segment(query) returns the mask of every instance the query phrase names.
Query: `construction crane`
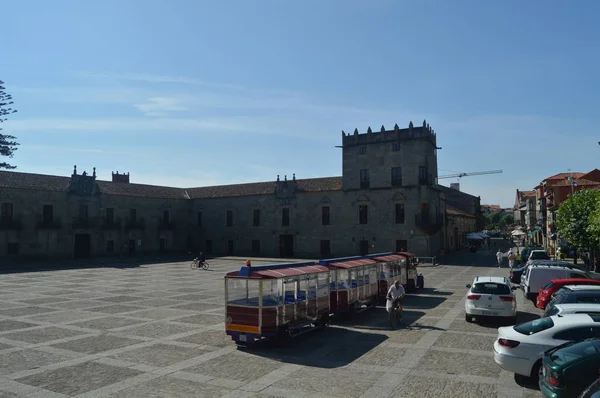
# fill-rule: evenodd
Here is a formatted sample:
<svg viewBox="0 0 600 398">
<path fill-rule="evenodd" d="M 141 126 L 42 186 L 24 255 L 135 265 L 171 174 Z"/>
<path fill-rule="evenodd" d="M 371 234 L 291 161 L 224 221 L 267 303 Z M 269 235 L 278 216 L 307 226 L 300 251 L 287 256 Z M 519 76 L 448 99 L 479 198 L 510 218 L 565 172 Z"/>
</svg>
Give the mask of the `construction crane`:
<svg viewBox="0 0 600 398">
<path fill-rule="evenodd" d="M 484 175 L 489 174 L 498 174 L 504 172 L 501 170 L 493 170 L 489 171 L 482 171 L 478 172 L 462 173 L 455 174 L 440 176 L 438 176 L 438 179 L 457 178 L 459 178 L 467 176 Z"/>
</svg>

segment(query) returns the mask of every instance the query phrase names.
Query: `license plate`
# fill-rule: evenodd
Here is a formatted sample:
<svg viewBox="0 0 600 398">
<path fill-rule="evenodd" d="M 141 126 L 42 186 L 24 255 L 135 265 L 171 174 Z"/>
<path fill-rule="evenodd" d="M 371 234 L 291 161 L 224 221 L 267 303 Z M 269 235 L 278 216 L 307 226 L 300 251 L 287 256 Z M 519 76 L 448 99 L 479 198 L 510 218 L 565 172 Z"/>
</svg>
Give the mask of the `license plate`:
<svg viewBox="0 0 600 398">
<path fill-rule="evenodd" d="M 482 311 L 482 315 L 486 316 L 490 316 L 497 315 L 497 313 L 496 312 L 488 311 Z"/>
<path fill-rule="evenodd" d="M 244 342 L 248 341 L 247 340 L 247 336 L 245 335 L 240 335 L 239 337 L 239 341 Z"/>
</svg>

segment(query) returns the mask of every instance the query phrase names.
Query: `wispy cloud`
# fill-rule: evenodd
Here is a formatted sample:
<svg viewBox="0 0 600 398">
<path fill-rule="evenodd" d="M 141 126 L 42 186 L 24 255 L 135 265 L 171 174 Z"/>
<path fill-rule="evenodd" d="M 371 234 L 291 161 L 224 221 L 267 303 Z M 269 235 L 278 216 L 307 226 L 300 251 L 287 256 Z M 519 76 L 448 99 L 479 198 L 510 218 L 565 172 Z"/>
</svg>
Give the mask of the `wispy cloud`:
<svg viewBox="0 0 600 398">
<path fill-rule="evenodd" d="M 186 111 L 188 108 L 182 105 L 182 101 L 176 98 L 170 97 L 151 97 L 144 103 L 135 104 L 133 105 L 147 116 L 162 117 L 168 115 L 169 113 L 176 112 Z"/>
</svg>

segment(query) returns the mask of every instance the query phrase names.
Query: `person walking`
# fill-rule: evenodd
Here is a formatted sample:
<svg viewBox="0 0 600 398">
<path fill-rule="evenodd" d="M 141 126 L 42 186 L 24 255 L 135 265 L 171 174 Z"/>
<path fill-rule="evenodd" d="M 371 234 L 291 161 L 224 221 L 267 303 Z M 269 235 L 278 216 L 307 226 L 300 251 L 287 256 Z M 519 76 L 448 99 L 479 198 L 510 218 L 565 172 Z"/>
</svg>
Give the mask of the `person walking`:
<svg viewBox="0 0 600 398">
<path fill-rule="evenodd" d="M 515 254 L 510 251 L 508 255 L 509 266 L 511 270 L 513 269 L 515 260 Z"/>
<path fill-rule="evenodd" d="M 501 268 L 502 263 L 504 255 L 501 250 L 502 249 L 498 249 L 498 251 L 496 255 L 498 264 L 498 268 Z"/>
</svg>

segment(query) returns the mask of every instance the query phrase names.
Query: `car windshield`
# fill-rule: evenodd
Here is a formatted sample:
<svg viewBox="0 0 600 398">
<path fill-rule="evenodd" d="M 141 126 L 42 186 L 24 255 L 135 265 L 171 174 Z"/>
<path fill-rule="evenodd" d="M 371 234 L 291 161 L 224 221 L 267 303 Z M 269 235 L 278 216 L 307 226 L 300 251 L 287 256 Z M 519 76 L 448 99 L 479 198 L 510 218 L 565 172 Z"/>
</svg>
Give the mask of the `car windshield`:
<svg viewBox="0 0 600 398">
<path fill-rule="evenodd" d="M 496 283 L 490 282 L 485 283 L 477 283 L 472 287 L 471 292 L 481 294 L 503 295 L 507 295 L 511 294 L 510 287 L 505 284 Z"/>
<path fill-rule="evenodd" d="M 545 286 L 544 286 L 542 290 L 547 290 L 551 288 L 555 285 L 554 282 L 551 282 L 549 283 Z"/>
<path fill-rule="evenodd" d="M 550 259 L 547 253 L 542 251 L 533 251 L 530 256 L 529 259 L 532 260 L 548 260 Z"/>
<path fill-rule="evenodd" d="M 538 319 L 515 326 L 513 328 L 515 331 L 524 335 L 532 335 L 537 333 L 548 329 L 553 327 L 554 325 L 552 318 L 549 317 Z"/>
<path fill-rule="evenodd" d="M 550 359 L 557 365 L 564 365 L 579 360 L 579 359 L 588 356 L 600 354 L 600 342 L 597 340 L 590 340 L 570 345 L 556 350 L 550 355 Z"/>
</svg>

